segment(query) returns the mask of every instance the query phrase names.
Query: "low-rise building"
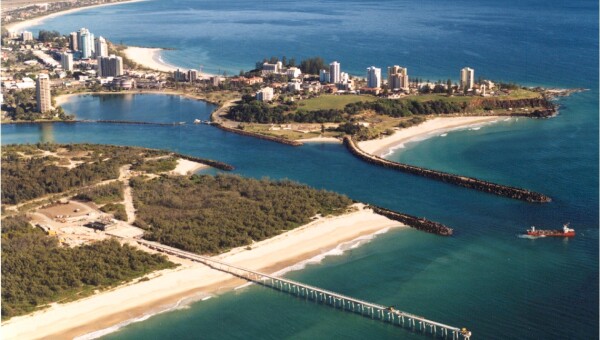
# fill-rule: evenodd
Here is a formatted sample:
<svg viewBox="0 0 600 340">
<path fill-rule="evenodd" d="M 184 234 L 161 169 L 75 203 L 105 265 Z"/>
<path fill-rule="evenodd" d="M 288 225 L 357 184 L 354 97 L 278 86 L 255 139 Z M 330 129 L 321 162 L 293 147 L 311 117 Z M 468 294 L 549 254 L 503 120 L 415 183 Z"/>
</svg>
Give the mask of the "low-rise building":
<svg viewBox="0 0 600 340">
<path fill-rule="evenodd" d="M 273 100 L 274 94 L 273 88 L 269 87 L 266 87 L 256 92 L 256 100 L 261 101 L 269 101 Z"/>
</svg>

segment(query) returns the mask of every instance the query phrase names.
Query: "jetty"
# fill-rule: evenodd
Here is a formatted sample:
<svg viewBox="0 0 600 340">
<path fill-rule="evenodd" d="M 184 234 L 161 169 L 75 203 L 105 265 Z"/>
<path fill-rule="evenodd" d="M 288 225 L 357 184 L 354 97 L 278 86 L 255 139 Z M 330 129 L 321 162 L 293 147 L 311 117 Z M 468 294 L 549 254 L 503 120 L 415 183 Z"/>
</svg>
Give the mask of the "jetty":
<svg viewBox="0 0 600 340">
<path fill-rule="evenodd" d="M 288 279 L 263 273 L 258 271 L 248 269 L 211 258 L 195 254 L 157 243 L 143 240 L 136 240 L 139 244 L 154 250 L 182 258 L 201 263 L 213 269 L 227 273 L 251 282 L 289 294 L 305 300 L 325 305 L 348 312 L 358 314 L 364 317 L 373 319 L 437 338 L 458 340 L 463 339 L 468 340 L 472 334 L 465 328 L 460 328 L 427 319 L 423 317 L 401 311 L 393 307 L 385 306 L 344 295 Z"/>
<path fill-rule="evenodd" d="M 352 154 L 361 159 L 369 163 L 436 180 L 497 195 L 529 202 L 542 203 L 551 202 L 551 198 L 543 194 L 524 189 L 498 184 L 471 177 L 462 176 L 401 163 L 388 160 L 368 153 L 359 148 L 350 136 L 345 136 L 343 142 Z"/>
</svg>

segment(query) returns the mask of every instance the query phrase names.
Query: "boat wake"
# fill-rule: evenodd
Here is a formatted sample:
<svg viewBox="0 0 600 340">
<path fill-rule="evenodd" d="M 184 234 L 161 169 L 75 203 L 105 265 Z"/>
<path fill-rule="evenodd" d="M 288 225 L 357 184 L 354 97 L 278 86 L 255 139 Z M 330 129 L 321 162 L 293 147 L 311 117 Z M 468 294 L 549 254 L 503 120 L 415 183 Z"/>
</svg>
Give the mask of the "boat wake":
<svg viewBox="0 0 600 340">
<path fill-rule="evenodd" d="M 547 237 L 544 235 L 537 236 L 522 234 L 518 234 L 517 236 L 518 238 L 529 239 L 534 239 Z"/>
</svg>

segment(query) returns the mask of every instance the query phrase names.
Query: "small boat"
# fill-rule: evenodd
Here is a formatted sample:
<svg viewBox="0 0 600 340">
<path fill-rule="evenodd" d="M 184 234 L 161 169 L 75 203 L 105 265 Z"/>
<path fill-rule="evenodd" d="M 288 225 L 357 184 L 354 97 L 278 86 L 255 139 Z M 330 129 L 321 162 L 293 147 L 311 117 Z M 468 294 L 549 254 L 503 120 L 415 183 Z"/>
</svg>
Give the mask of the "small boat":
<svg viewBox="0 0 600 340">
<path fill-rule="evenodd" d="M 575 230 L 570 228 L 569 227 L 569 223 L 564 224 L 562 229 L 554 230 L 547 230 L 537 229 L 533 226 L 525 232 L 528 236 L 548 237 L 575 237 Z"/>
</svg>

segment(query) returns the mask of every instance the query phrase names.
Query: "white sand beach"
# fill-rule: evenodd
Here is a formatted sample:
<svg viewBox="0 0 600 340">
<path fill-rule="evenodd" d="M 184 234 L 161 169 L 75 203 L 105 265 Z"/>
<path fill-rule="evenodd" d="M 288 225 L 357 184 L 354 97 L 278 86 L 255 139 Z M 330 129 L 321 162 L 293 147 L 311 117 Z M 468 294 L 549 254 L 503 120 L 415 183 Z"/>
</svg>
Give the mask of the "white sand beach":
<svg viewBox="0 0 600 340">
<path fill-rule="evenodd" d="M 463 128 L 469 126 L 491 123 L 502 119 L 498 116 L 465 116 L 463 117 L 445 117 L 434 118 L 418 125 L 396 131 L 393 135 L 378 139 L 360 142 L 357 144 L 361 149 L 366 152 L 377 156 L 381 156 L 389 152 L 391 148 L 397 147 L 402 144 L 418 138 L 424 138 L 452 130 Z"/>
<path fill-rule="evenodd" d="M 76 301 L 64 304 L 55 304 L 47 309 L 30 315 L 14 318 L 2 324 L 2 338 L 6 340 L 11 339 L 36 339 L 41 338 L 68 339 L 111 327 L 127 321 L 170 309 L 183 299 L 190 298 L 201 299 L 212 294 L 228 291 L 246 282 L 229 275 L 209 268 L 204 265 L 173 257 L 170 260 L 182 264 L 178 268 L 153 273 L 148 281 L 132 283 Z M 341 216 L 321 218 L 306 225 L 270 239 L 253 244 L 250 251 L 245 247 L 236 248 L 217 257 L 224 261 L 252 269 L 273 273 L 305 260 L 324 254 L 342 243 L 389 229 L 403 226 L 399 222 L 393 221 L 357 204 L 358 210 Z"/>
<path fill-rule="evenodd" d="M 160 54 L 163 49 L 159 48 L 150 48 L 142 47 L 128 46 L 124 51 L 127 58 L 145 67 L 155 70 L 165 72 L 172 72 L 178 69 L 178 67 L 169 64 L 163 61 Z"/>
<path fill-rule="evenodd" d="M 190 175 L 196 172 L 201 169 L 206 168 L 210 167 L 209 166 L 204 164 L 192 161 L 185 159 L 179 158 L 177 161 L 177 165 L 175 169 L 171 171 L 171 174 L 181 175 L 182 176 L 186 175 Z"/>
<path fill-rule="evenodd" d="M 313 137 L 311 138 L 306 138 L 297 140 L 304 143 L 342 143 L 342 142 L 339 138 L 331 137 Z"/>
<path fill-rule="evenodd" d="M 42 24 L 45 20 L 72 13 L 77 12 L 83 10 L 99 7 L 118 5 L 128 3 L 145 1 L 147 0 L 124 0 L 124 1 L 88 6 L 75 8 L 63 11 L 58 12 L 43 16 L 27 20 L 14 22 L 5 25 L 6 29 L 12 32 L 20 32 L 27 29 L 32 26 Z M 69 32 L 67 32 L 60 32 L 65 34 Z"/>
</svg>

